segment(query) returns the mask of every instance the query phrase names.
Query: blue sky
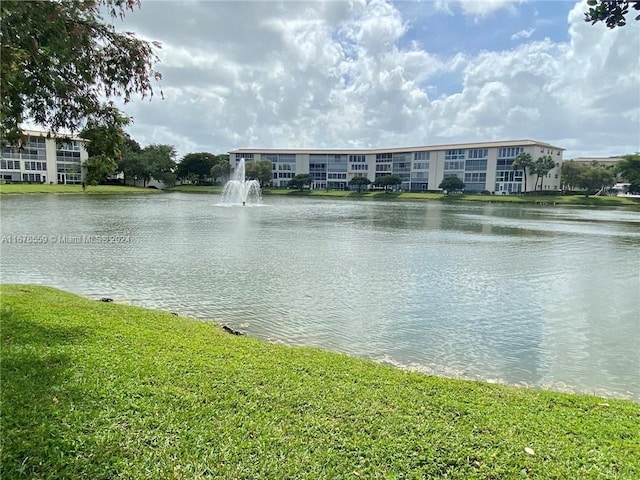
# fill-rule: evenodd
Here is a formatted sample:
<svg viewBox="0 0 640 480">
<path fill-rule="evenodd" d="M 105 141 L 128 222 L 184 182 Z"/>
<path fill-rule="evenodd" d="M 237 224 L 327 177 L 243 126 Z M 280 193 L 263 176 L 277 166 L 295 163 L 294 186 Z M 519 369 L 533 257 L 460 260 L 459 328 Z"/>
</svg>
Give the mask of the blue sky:
<svg viewBox="0 0 640 480">
<path fill-rule="evenodd" d="M 142 144 L 167 143 L 175 145 L 180 155 L 196 151 L 219 153 L 242 147 L 297 148 L 391 147 L 528 138 L 548 142 L 566 149 L 565 157 L 618 155 L 640 150 L 640 21 L 616 30 L 583 22 L 586 1 L 485 0 L 383 1 L 195 1 L 142 1 L 142 8 L 128 16 L 117 28 L 134 31 L 141 37 L 162 42 L 157 68 L 163 75 L 164 100 L 134 101 L 123 108 L 134 120 L 129 133 Z"/>
<path fill-rule="evenodd" d="M 403 39 L 405 44 L 416 40 L 426 48 L 445 54 L 454 54 L 460 52 L 475 54 L 483 50 L 507 50 L 524 41 L 541 40 L 546 37 L 555 42 L 565 42 L 568 38 L 566 27 L 568 14 L 575 3 L 563 1 L 530 2 L 521 4 L 515 4 L 510 8 L 501 8 L 488 13 L 484 16 L 465 15 L 460 6 L 454 5 L 449 6 L 449 12 L 437 9 L 434 2 L 398 1 L 393 4 L 408 22 L 408 30 Z M 520 38 L 511 38 L 520 33 Z M 525 36 L 522 32 L 528 32 Z"/>
</svg>

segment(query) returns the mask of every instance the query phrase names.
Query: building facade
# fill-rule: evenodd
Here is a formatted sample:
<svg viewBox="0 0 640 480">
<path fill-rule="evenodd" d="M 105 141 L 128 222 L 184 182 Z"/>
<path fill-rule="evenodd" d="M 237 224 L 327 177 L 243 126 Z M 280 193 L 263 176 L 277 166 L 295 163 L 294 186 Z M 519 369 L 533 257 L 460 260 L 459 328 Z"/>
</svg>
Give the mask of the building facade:
<svg viewBox="0 0 640 480">
<path fill-rule="evenodd" d="M 560 189 L 560 169 L 564 149 L 542 142 L 530 140 L 516 140 L 398 148 L 366 149 L 264 149 L 243 148 L 229 152 L 232 174 L 240 160 L 251 161 L 267 160 L 271 162 L 273 174 L 272 186 L 284 187 L 297 174 L 311 174 L 313 181 L 311 188 L 345 189 L 353 178 L 363 176 L 372 181 L 387 175 L 397 175 L 402 179 L 401 189 L 407 191 L 438 190 L 438 186 L 446 175 L 456 175 L 465 183 L 467 192 L 489 191 L 498 194 L 520 193 L 524 191 L 524 172 L 511 168 L 516 157 L 521 152 L 529 153 L 534 161 L 539 157 L 549 155 L 554 159 L 555 166 L 544 179 L 543 189 L 551 191 Z M 527 191 L 533 191 L 535 179 L 527 178 Z"/>
<path fill-rule="evenodd" d="M 622 158 L 621 156 L 612 156 L 608 157 L 577 157 L 567 160 L 576 162 L 580 164 L 587 164 L 589 165 L 595 162 L 599 163 L 598 164 L 610 167 L 615 167 Z"/>
<path fill-rule="evenodd" d="M 52 136 L 48 137 L 47 133 L 28 130 L 24 132 L 24 142 L 20 147 L 2 146 L 0 157 L 0 178 L 5 182 L 23 182 L 64 184 L 70 183 L 75 184 L 83 183 L 83 173 L 82 164 L 87 160 L 88 155 L 84 145 L 85 140 L 77 137 Z"/>
</svg>

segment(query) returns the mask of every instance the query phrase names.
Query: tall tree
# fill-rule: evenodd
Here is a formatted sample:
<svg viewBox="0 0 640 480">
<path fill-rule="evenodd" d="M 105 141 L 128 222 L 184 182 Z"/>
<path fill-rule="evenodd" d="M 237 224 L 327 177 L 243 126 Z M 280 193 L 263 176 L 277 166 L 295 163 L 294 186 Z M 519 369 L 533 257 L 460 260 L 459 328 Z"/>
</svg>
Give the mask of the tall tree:
<svg viewBox="0 0 640 480">
<path fill-rule="evenodd" d="M 80 132 L 79 136 L 87 140 L 85 147 L 89 157 L 100 155 L 105 155 L 115 160 L 119 159 L 121 155 L 121 151 L 127 139 L 127 135 L 123 128 L 131 123 L 131 118 L 121 114 L 115 107 L 109 106 L 110 116 L 113 120 L 112 122 L 106 122 L 102 119 L 93 118 L 88 121 L 84 129 Z"/>
<path fill-rule="evenodd" d="M 465 188 L 465 184 L 458 176 L 454 175 L 446 175 L 443 179 L 439 185 L 438 188 L 446 191 L 448 196 L 452 191 L 457 191 L 461 190 Z"/>
<path fill-rule="evenodd" d="M 122 152 L 127 136 L 123 128 L 130 123 L 131 119 L 123 115 L 114 107 L 107 107 L 111 112 L 111 122 L 100 119 L 93 118 L 88 121 L 86 126 L 81 132 L 79 136 L 87 140 L 85 147 L 89 157 L 84 165 L 87 174 L 86 183 L 95 185 L 105 180 L 107 176 L 117 172 L 118 163 L 122 157 Z"/>
<path fill-rule="evenodd" d="M 538 158 L 534 163 L 532 170 L 537 176 L 536 180 L 536 184 L 534 190 L 537 188 L 538 180 L 540 180 L 540 191 L 542 191 L 544 178 L 555 166 L 555 163 L 553 159 L 550 155 L 545 155 Z"/>
<path fill-rule="evenodd" d="M 176 174 L 179 179 L 188 179 L 191 173 L 197 175 L 197 183 L 202 184 L 206 182 L 206 178 L 211 176 L 211 170 L 217 162 L 216 156 L 214 154 L 206 152 L 201 152 L 199 153 L 190 153 L 184 156 L 177 165 Z"/>
<path fill-rule="evenodd" d="M 356 186 L 357 188 L 358 193 L 360 193 L 362 189 L 363 186 L 367 186 L 371 184 L 372 183 L 370 179 L 368 177 L 364 176 L 358 176 L 360 177 L 355 177 L 350 180 L 349 183 L 350 186 Z"/>
<path fill-rule="evenodd" d="M 65 129 L 75 132 L 89 119 L 108 124 L 117 123 L 113 105 L 108 99 L 121 98 L 127 103 L 135 94 L 144 97 L 153 95 L 152 82 L 160 80 L 161 76 L 153 67 L 158 60 L 153 48 L 161 48 L 159 43 L 140 40 L 131 32 L 117 32 L 112 24 L 106 23 L 101 14 L 106 10 L 112 19 L 124 18 L 125 14 L 140 6 L 139 0 L 33 1 L 3 0 L 0 4 L 0 110 L 0 129 L 3 136 L 9 143 L 16 143 L 21 137 L 20 123 L 29 120 L 54 132 Z"/>
<path fill-rule="evenodd" d="M 389 189 L 387 188 L 399 185 L 403 182 L 399 175 L 386 175 L 381 177 L 376 178 L 374 182 L 373 182 L 375 186 L 384 186 L 385 192 Z"/>
<path fill-rule="evenodd" d="M 113 158 L 110 158 L 105 155 L 99 155 L 88 158 L 84 163 L 83 166 L 86 172 L 85 183 L 91 185 L 97 185 L 100 183 L 105 181 L 107 176 L 112 175 L 117 170 L 117 164 Z M 83 187 L 84 189 L 84 182 Z"/>
<path fill-rule="evenodd" d="M 582 165 L 577 185 L 585 190 L 585 196 L 589 196 L 592 191 L 600 190 L 604 188 L 609 187 L 615 183 L 615 174 L 613 169 L 605 166 L 594 161 L 591 165 Z"/>
<path fill-rule="evenodd" d="M 630 183 L 629 191 L 634 192 L 640 191 L 640 153 L 624 155 L 620 161 L 618 162 L 617 169 L 622 178 Z"/>
<path fill-rule="evenodd" d="M 582 172 L 581 165 L 577 162 L 572 161 L 574 160 L 568 160 L 570 161 L 563 162 L 561 168 L 561 177 L 562 181 L 563 189 L 568 190 L 573 190 L 579 185 L 580 181 L 580 176 Z"/>
<path fill-rule="evenodd" d="M 124 183 L 126 184 L 132 180 L 135 184 L 135 179 L 139 169 L 141 160 L 140 157 L 141 149 L 140 145 L 127 134 L 125 134 L 125 138 L 121 148 L 121 153 L 120 158 L 117 163 L 117 171 L 123 172 L 124 178 Z"/>
<path fill-rule="evenodd" d="M 174 146 L 163 144 L 152 144 L 142 149 L 140 154 L 142 166 L 140 178 L 142 178 L 144 187 L 148 181 L 153 178 L 168 185 L 175 183 L 175 170 L 176 166 L 175 161 L 176 152 Z"/>
<path fill-rule="evenodd" d="M 262 186 L 269 185 L 273 178 L 272 163 L 267 160 L 263 160 L 259 161 L 252 161 L 246 162 L 245 167 L 245 174 L 247 178 L 251 179 L 255 179 L 259 181 Z"/>
<path fill-rule="evenodd" d="M 292 188 L 296 188 L 302 191 L 305 186 L 310 186 L 313 180 L 310 174 L 298 174 L 293 177 L 288 183 L 288 187 Z"/>
<path fill-rule="evenodd" d="M 590 8 L 585 14 L 585 21 L 594 24 L 598 22 L 605 22 L 607 26 L 612 29 L 618 27 L 626 26 L 627 18 L 630 6 L 633 10 L 640 11 L 640 0 L 587 0 L 587 3 Z M 640 13 L 634 17 L 636 21 L 640 21 Z"/>
<path fill-rule="evenodd" d="M 512 166 L 513 170 L 523 170 L 524 188 L 524 193 L 528 192 L 527 191 L 527 170 L 532 168 L 534 164 L 533 160 L 530 154 L 525 152 L 521 152 L 521 153 L 517 155 L 514 161 Z"/>
<path fill-rule="evenodd" d="M 212 183 L 216 184 L 219 178 L 223 178 L 228 177 L 230 171 L 229 156 L 228 154 L 219 154 L 215 156 L 215 162 L 210 171 L 210 175 L 212 179 Z M 271 176 L 269 180 L 270 182 Z"/>
</svg>

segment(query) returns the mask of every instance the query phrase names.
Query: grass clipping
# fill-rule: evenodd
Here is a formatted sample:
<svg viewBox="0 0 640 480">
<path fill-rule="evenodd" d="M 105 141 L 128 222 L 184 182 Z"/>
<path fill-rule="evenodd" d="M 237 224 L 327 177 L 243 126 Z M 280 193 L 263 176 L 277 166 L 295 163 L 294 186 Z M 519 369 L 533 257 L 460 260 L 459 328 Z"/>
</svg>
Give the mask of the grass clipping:
<svg viewBox="0 0 640 480">
<path fill-rule="evenodd" d="M 134 307 L 93 301 L 49 288 L 6 284 L 2 288 L 1 340 L 2 368 L 1 413 L 2 441 L 0 478 L 132 478 L 141 479 L 186 478 L 272 479 L 413 478 L 640 478 L 640 405 L 632 402 L 508 387 L 460 380 L 430 377 L 315 349 L 286 347 L 228 334 L 216 325 Z"/>
</svg>

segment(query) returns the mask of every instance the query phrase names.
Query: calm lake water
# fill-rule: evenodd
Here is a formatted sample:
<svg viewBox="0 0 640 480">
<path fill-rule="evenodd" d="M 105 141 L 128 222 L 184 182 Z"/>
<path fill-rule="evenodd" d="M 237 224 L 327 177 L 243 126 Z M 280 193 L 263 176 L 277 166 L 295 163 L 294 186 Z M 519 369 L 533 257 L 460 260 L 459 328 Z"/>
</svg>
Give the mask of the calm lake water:
<svg viewBox="0 0 640 480">
<path fill-rule="evenodd" d="M 265 205 L 245 208 L 219 206 L 220 196 L 173 193 L 147 196 L 22 195 L 1 197 L 1 282 L 45 284 L 86 295 L 109 296 L 117 300 L 217 321 L 264 339 L 343 352 L 429 373 L 628 398 L 640 401 L 640 215 L 637 211 L 522 206 L 362 201 L 265 197 Z M 16 243 L 18 235 L 39 236 L 43 243 Z"/>
</svg>

